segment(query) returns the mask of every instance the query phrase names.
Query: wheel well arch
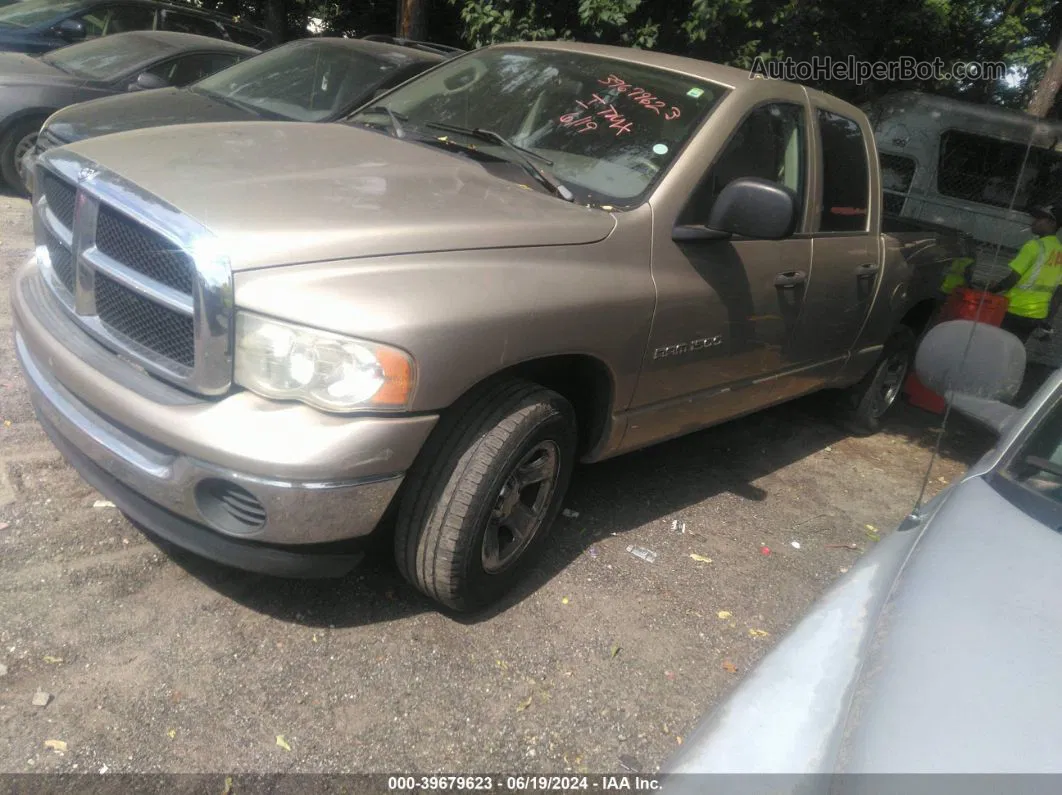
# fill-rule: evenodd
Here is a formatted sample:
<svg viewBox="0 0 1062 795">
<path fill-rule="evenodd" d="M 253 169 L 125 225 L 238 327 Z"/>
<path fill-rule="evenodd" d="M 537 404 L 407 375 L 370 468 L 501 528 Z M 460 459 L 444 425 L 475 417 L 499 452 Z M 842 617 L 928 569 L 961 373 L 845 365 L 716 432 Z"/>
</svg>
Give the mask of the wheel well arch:
<svg viewBox="0 0 1062 795">
<path fill-rule="evenodd" d="M 44 107 L 35 107 L 22 110 L 4 120 L 3 126 L 0 129 L 0 135 L 6 134 L 13 126 L 29 119 L 39 119 L 42 124 L 49 117 L 56 112 L 56 109 Z"/>
<path fill-rule="evenodd" d="M 595 448 L 609 429 L 609 418 L 615 395 L 615 380 L 609 367 L 600 358 L 587 354 L 559 354 L 524 361 L 495 372 L 468 390 L 466 396 L 477 391 L 486 383 L 505 378 L 517 378 L 527 380 L 554 391 L 566 398 L 573 407 L 577 419 L 579 443 L 578 453 L 581 457 Z"/>
<path fill-rule="evenodd" d="M 933 299 L 924 299 L 908 309 L 899 321 L 899 325 L 908 326 L 919 339 L 926 330 L 933 315 L 936 303 Z"/>
</svg>

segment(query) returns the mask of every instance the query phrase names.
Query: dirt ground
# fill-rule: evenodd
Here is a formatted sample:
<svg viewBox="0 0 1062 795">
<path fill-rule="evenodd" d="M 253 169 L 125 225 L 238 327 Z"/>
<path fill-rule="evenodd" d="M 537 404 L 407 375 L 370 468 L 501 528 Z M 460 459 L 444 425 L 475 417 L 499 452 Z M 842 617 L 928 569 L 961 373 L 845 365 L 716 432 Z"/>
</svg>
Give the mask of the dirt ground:
<svg viewBox="0 0 1062 795">
<path fill-rule="evenodd" d="M 28 203 L 0 196 L 0 340 L 0 772 L 62 771 L 99 772 L 603 772 L 627 765 L 654 772 L 679 746 L 700 716 L 720 700 L 858 555 L 898 522 L 912 506 L 930 455 L 935 417 L 904 406 L 874 439 L 849 438 L 831 422 L 822 400 L 811 399 L 579 471 L 567 507 L 579 516 L 560 520 L 549 556 L 528 586 L 492 614 L 461 622 L 442 615 L 401 581 L 386 553 L 373 554 L 362 568 L 342 581 L 277 581 L 162 552 L 111 508 L 93 506 L 99 498 L 55 452 L 35 421 L 12 351 L 7 275 L 31 256 Z M 929 493 L 942 489 L 989 445 L 983 435 L 949 432 Z M 629 544 L 652 549 L 658 556 L 651 564 L 626 551 Z M 32 704 L 38 690 L 52 695 L 47 707 Z M 45 746 L 48 739 L 65 742 L 65 754 Z"/>
</svg>

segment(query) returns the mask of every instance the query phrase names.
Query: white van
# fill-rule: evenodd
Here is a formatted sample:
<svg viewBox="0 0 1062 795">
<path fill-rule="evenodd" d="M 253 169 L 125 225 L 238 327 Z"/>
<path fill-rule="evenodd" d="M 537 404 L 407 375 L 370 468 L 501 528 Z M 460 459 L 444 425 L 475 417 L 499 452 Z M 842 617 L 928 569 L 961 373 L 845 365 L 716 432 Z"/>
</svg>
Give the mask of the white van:
<svg viewBox="0 0 1062 795">
<path fill-rule="evenodd" d="M 977 243 L 977 278 L 995 279 L 1007 274 L 1007 265 L 1021 245 L 1030 239 L 1028 207 L 1062 202 L 1062 123 L 1042 120 L 1018 111 L 915 92 L 900 92 L 888 95 L 865 108 L 873 126 L 880 155 L 885 211 L 901 216 L 966 231 Z M 1049 359 L 1062 362 L 1062 333 L 1056 333 L 1052 347 L 1058 347 L 1058 357 L 1052 352 Z M 1031 342 L 1030 354 L 1042 346 Z M 1043 359 L 1045 350 L 1033 358 Z"/>
<path fill-rule="evenodd" d="M 881 158 L 886 207 L 889 212 L 954 228 L 972 235 L 984 255 L 991 255 L 997 246 L 1002 247 L 1003 265 L 1029 237 L 1027 208 L 1062 201 L 1062 123 L 1044 121 L 1017 111 L 915 92 L 897 92 L 874 103 L 868 109 Z"/>
</svg>

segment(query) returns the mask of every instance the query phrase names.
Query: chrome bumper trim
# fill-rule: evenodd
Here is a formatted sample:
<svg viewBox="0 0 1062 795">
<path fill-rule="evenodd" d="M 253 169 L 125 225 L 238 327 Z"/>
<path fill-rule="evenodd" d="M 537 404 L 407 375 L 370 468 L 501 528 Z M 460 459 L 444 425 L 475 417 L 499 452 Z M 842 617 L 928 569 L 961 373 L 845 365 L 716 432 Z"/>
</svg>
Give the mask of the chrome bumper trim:
<svg viewBox="0 0 1062 795">
<path fill-rule="evenodd" d="M 367 535 L 376 527 L 402 482 L 402 474 L 357 480 L 304 482 L 277 480 L 236 472 L 145 442 L 94 411 L 38 366 L 16 326 L 15 337 L 16 354 L 27 377 L 32 401 L 43 422 L 92 463 L 125 486 L 161 508 L 226 536 L 271 544 L 297 545 L 333 542 Z M 206 478 L 221 478 L 248 489 L 266 508 L 267 521 L 260 529 L 237 534 L 216 526 L 200 513 L 195 501 L 195 486 Z"/>
</svg>

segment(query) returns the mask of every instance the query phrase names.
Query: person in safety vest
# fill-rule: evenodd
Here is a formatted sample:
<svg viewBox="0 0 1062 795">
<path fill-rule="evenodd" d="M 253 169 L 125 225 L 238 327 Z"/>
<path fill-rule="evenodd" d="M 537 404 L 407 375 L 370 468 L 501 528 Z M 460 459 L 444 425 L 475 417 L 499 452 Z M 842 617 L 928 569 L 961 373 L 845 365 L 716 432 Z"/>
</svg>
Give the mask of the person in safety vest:
<svg viewBox="0 0 1062 795">
<path fill-rule="evenodd" d="M 945 273 L 945 277 L 939 288 L 940 293 L 945 297 L 949 295 L 958 287 L 968 285 L 972 279 L 972 271 L 976 261 L 968 256 L 960 256 L 953 259 L 949 268 Z"/>
<path fill-rule="evenodd" d="M 1035 237 L 1022 246 L 1017 255 L 1010 263 L 1010 274 L 987 288 L 990 292 L 1003 294 L 1010 300 L 1002 327 L 1026 343 L 1035 332 L 1049 334 L 1062 297 L 1062 290 L 1058 289 L 1062 279 L 1062 244 L 1057 236 L 1062 209 L 1054 206 L 1036 208 L 1030 211 L 1033 219 L 1029 228 Z"/>
</svg>

